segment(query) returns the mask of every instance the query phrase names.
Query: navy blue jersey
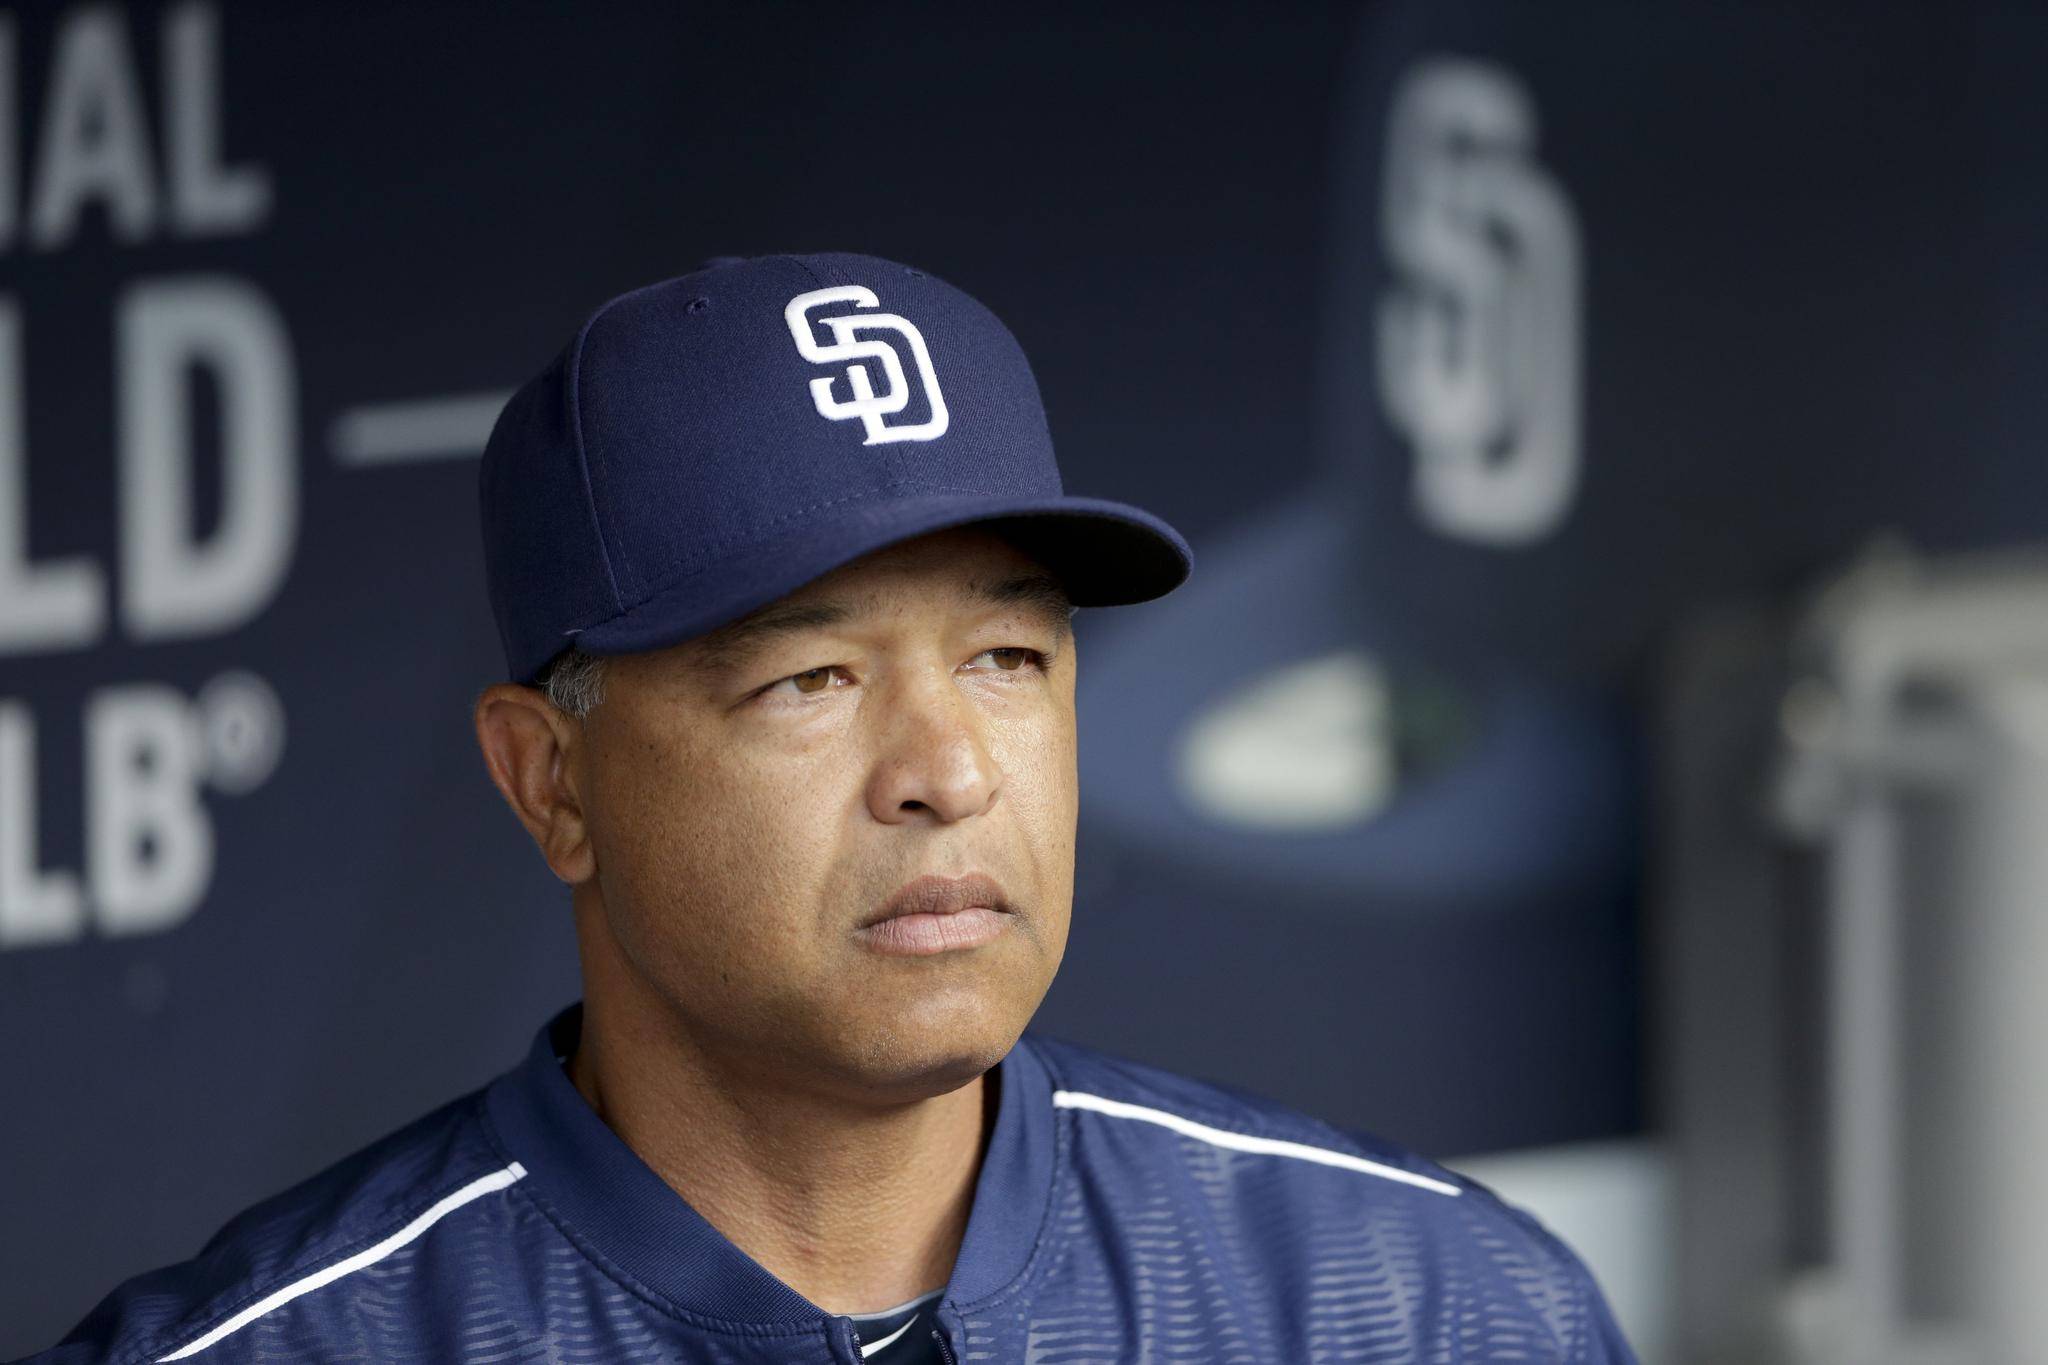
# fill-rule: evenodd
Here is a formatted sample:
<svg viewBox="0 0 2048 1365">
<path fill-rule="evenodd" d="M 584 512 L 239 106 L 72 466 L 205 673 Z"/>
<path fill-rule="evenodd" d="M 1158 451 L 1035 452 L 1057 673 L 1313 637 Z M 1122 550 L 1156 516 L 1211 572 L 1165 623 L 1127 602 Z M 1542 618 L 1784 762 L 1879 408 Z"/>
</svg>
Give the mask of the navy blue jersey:
<svg viewBox="0 0 2048 1365">
<path fill-rule="evenodd" d="M 263 1361 L 858 1362 L 892 1357 L 918 1332 L 932 1357 L 955 1362 L 1633 1361 L 1589 1273 L 1557 1238 L 1477 1184 L 1403 1152 L 1249 1096 L 1027 1033 L 996 1069 L 997 1115 L 951 1280 L 881 1352 L 875 1322 L 821 1311 L 748 1257 L 679 1198 L 587 1105 L 560 1066 L 581 1019 L 574 1008 L 543 1029 L 520 1067 L 231 1221 L 193 1260 L 125 1282 L 43 1362 Z"/>
</svg>

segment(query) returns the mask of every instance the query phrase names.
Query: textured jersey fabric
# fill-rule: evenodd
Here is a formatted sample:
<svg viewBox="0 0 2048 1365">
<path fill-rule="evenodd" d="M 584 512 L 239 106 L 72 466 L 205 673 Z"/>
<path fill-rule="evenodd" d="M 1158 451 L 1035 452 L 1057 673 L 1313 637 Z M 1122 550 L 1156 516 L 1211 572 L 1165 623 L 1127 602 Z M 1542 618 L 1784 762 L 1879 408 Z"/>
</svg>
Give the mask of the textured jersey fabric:
<svg viewBox="0 0 2048 1365">
<path fill-rule="evenodd" d="M 1554 1236 L 1481 1186 L 1377 1141 L 1346 1133 L 1263 1100 L 1027 1033 L 994 1071 L 998 1107 L 962 1247 L 946 1289 L 914 1325 L 940 1359 L 1052 1365 L 1069 1362 L 1601 1362 L 1634 1360 L 1586 1270 Z M 543 1029 L 520 1067 L 229 1222 L 193 1260 L 125 1282 L 41 1362 L 255 1361 L 809 1362 L 857 1365 L 878 1334 L 813 1305 L 726 1240 L 629 1150 L 579 1096 L 557 1059 L 572 1048 L 581 1013 L 573 1007 Z"/>
</svg>

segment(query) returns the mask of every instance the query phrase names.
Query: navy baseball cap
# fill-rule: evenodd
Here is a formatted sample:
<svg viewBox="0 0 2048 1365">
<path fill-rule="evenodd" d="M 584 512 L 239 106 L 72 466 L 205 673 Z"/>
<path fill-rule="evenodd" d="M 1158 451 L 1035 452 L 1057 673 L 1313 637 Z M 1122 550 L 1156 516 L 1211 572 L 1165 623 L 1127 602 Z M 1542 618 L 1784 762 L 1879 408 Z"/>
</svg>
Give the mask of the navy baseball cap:
<svg viewBox="0 0 2048 1365">
<path fill-rule="evenodd" d="M 480 497 L 488 585 L 511 679 L 529 684 L 570 644 L 598 656 L 662 648 L 733 621 L 868 551 L 932 530 L 987 522 L 1060 576 L 1075 606 L 1119 605 L 1161 597 L 1187 578 L 1193 556 L 1182 537 L 1158 517 L 1119 502 L 1064 494 L 1035 380 L 1017 340 L 984 305 L 924 271 L 865 255 L 830 253 L 720 260 L 699 271 L 628 292 L 602 305 L 547 368 L 515 392 L 499 416 L 481 462 Z"/>
</svg>

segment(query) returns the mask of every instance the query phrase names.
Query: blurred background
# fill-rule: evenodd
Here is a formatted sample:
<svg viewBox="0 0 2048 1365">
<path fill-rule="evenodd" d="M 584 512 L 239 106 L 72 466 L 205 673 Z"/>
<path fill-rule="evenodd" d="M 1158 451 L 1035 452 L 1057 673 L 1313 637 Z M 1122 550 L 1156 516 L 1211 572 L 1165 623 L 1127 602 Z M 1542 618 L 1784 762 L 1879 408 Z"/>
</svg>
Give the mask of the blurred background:
<svg viewBox="0 0 2048 1365">
<path fill-rule="evenodd" d="M 2010 4 L 1482 2 L 1038 7 L 297 5 L 188 1 L 0 9 L 0 1357 L 48 1345 L 123 1276 L 188 1256 L 232 1213 L 516 1062 L 542 1019 L 577 993 L 568 900 L 487 782 L 468 723 L 472 697 L 501 673 L 476 534 L 476 458 L 499 403 L 607 296 L 729 253 L 848 248 L 917 263 L 974 293 L 1011 324 L 1036 366 L 1070 491 L 1136 500 L 1190 534 L 1196 577 L 1162 603 L 1082 614 L 1082 831 L 1073 940 L 1037 1028 L 1278 1099 L 1448 1160 L 1531 1208 L 1583 1252 L 1650 1362 L 2017 1362 L 2048 1352 L 2048 913 L 2048 308 L 2048 9 Z"/>
</svg>

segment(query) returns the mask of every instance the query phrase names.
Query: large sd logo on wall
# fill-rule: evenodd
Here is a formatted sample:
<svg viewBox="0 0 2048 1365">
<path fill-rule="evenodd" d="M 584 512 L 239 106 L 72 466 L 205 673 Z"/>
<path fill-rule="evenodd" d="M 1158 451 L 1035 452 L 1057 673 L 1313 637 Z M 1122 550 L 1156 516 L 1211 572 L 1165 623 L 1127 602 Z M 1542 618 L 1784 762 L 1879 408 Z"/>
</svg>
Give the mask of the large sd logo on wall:
<svg viewBox="0 0 2048 1365">
<path fill-rule="evenodd" d="M 1390 114 L 1382 218 L 1383 241 L 1398 282 L 1381 304 L 1378 352 L 1379 385 L 1386 411 L 1415 449 L 1415 509 L 1436 530 L 1461 539 L 1507 545 L 1541 539 L 1562 521 L 1577 483 L 1580 453 L 1580 256 L 1577 227 L 1569 202 L 1534 160 L 1536 125 L 1532 102 L 1512 75 L 1499 67 L 1467 60 L 1438 58 L 1418 64 L 1399 84 Z"/>
</svg>

